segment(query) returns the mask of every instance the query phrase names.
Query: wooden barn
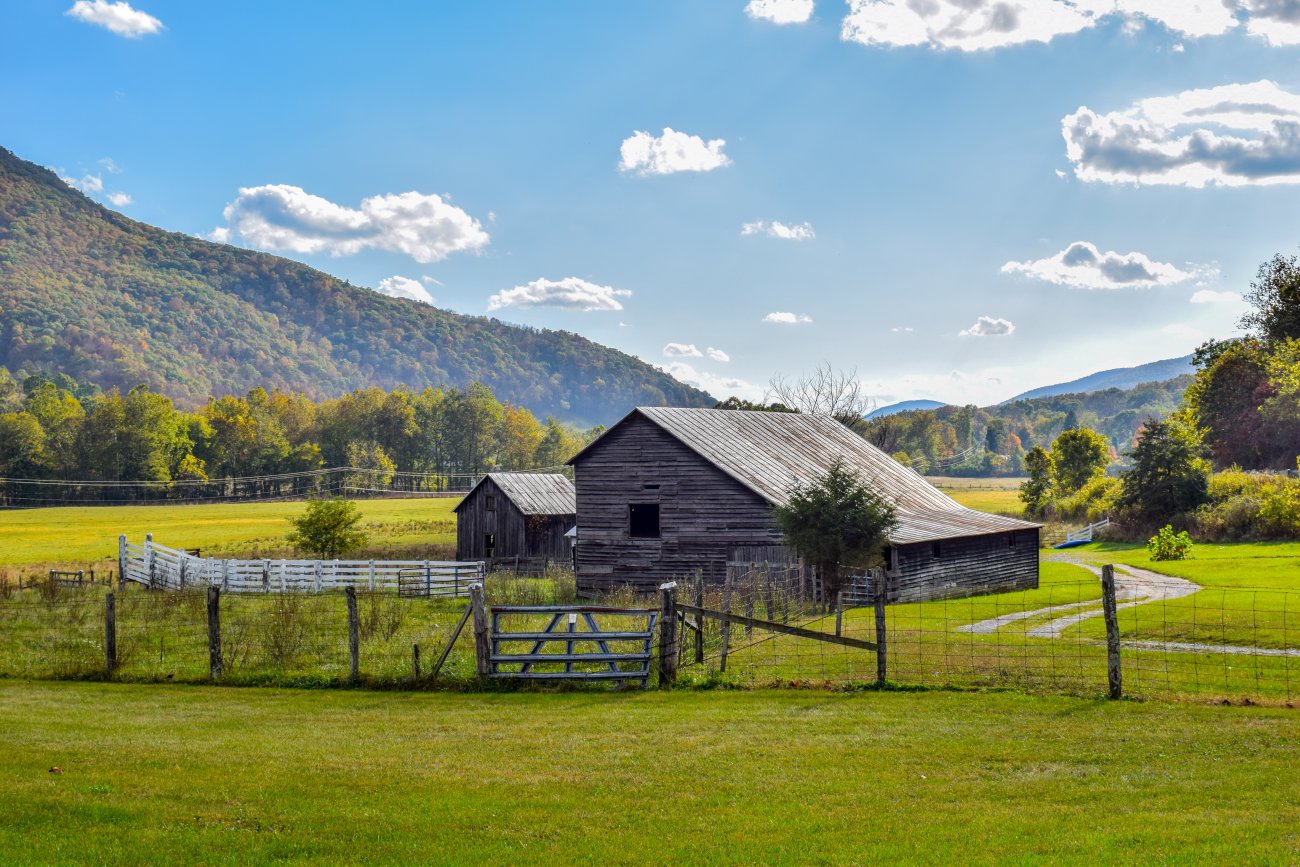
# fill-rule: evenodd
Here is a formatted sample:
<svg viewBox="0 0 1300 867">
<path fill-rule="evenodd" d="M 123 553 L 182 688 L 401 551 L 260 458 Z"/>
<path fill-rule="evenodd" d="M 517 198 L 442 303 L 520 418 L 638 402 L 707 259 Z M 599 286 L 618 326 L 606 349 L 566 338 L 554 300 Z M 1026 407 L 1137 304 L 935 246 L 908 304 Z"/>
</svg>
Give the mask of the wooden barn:
<svg viewBox="0 0 1300 867">
<path fill-rule="evenodd" d="M 549 562 L 571 563 L 573 542 L 565 535 L 575 524 L 575 488 L 568 478 L 559 474 L 521 473 L 502 472 L 486 474 L 454 509 L 457 517 L 457 560 L 485 560 L 490 564 L 514 561 L 536 568 Z"/>
<path fill-rule="evenodd" d="M 578 531 L 575 560 L 579 592 L 594 593 L 625 585 L 649 591 L 665 580 L 690 576 L 698 569 L 720 581 L 729 562 L 789 559 L 771 509 L 785 502 L 793 484 L 813 481 L 839 457 L 897 506 L 898 522 L 885 553 L 890 601 L 914 601 L 1038 586 L 1039 524 L 968 510 L 833 419 L 802 414 L 681 408 L 637 408 L 571 459 L 576 481 Z"/>
</svg>

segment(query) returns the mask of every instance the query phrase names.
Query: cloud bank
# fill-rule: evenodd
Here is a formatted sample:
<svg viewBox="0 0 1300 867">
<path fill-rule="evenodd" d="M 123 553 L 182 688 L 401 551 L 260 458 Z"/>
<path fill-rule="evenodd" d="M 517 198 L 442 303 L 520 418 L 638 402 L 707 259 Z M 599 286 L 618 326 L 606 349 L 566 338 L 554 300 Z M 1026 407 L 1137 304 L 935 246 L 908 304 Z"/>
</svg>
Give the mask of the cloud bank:
<svg viewBox="0 0 1300 867">
<path fill-rule="evenodd" d="M 1249 186 L 1300 183 L 1300 95 L 1284 90 L 1272 81 L 1261 81 L 1185 91 L 1172 96 L 1143 99 L 1123 111 L 1099 113 L 1085 106 L 1062 119 L 1067 154 L 1079 179 L 1092 182 L 1203 187 L 1208 185 Z"/>
<path fill-rule="evenodd" d="M 1012 334 L 1015 330 L 1014 324 L 1005 319 L 986 316 L 979 316 L 973 325 L 959 332 L 959 336 L 985 337 L 1000 336 L 1006 336 Z"/>
<path fill-rule="evenodd" d="M 803 23 L 808 21 L 814 10 L 814 0 L 750 0 L 744 10 L 751 19 L 764 20 L 781 25 Z"/>
<path fill-rule="evenodd" d="M 1294 0 L 849 0 L 849 11 L 841 23 L 841 39 L 871 46 L 893 47 L 922 46 L 939 50 L 984 51 L 1031 43 L 1046 43 L 1060 37 L 1116 22 L 1133 31 L 1150 22 L 1180 37 L 1198 38 L 1222 35 L 1243 26 L 1248 33 L 1275 45 L 1300 45 L 1300 5 Z"/>
<path fill-rule="evenodd" d="M 768 222 L 760 220 L 742 224 L 741 231 L 742 236 L 764 235 L 768 237 L 786 240 L 801 241 L 813 239 L 815 235 L 812 225 L 806 221 L 801 224 L 788 224 L 777 221 Z"/>
<path fill-rule="evenodd" d="M 568 277 L 557 281 L 540 279 L 493 294 L 489 299 L 488 306 L 489 311 L 510 307 L 552 307 L 586 312 L 597 311 L 616 311 L 624 309 L 619 299 L 632 296 L 632 291 L 597 284 L 575 277 Z"/>
<path fill-rule="evenodd" d="M 690 171 L 705 172 L 730 165 L 731 161 L 723 151 L 725 139 L 714 139 L 707 142 L 700 137 L 665 128 L 662 135 L 657 137 L 640 130 L 622 142 L 620 150 L 621 158 L 619 166 L 620 171 L 646 176 L 671 174 Z"/>
<path fill-rule="evenodd" d="M 1059 285 L 1087 289 L 1109 289 L 1142 288 L 1175 284 L 1194 277 L 1194 272 L 1183 271 L 1171 264 L 1153 261 L 1140 252 L 1122 254 L 1112 251 L 1102 252 L 1092 243 L 1081 241 L 1072 244 L 1055 256 L 1024 262 L 1008 261 L 1001 269 L 1003 273 L 1017 273 Z"/>
<path fill-rule="evenodd" d="M 382 279 L 375 290 L 381 294 L 396 298 L 407 299 L 430 305 L 434 305 L 434 299 L 419 281 L 398 275 Z"/>
<path fill-rule="evenodd" d="M 162 22 L 153 16 L 133 8 L 126 2 L 108 2 L 108 0 L 78 0 L 64 14 L 84 22 L 102 27 L 118 35 L 128 38 L 137 38 L 141 36 L 156 33 L 162 29 Z"/>
<path fill-rule="evenodd" d="M 761 321 L 765 323 L 789 325 L 804 324 L 811 323 L 813 319 L 809 316 L 804 314 L 796 314 L 792 312 L 786 312 L 779 311 L 766 314 Z"/>
<path fill-rule="evenodd" d="M 437 195 L 414 192 L 378 195 L 364 199 L 356 209 L 335 203 L 291 185 L 266 185 L 240 189 L 237 197 L 223 212 L 228 225 L 214 230 L 212 239 L 227 243 L 237 236 L 254 247 L 306 254 L 327 253 L 332 256 L 352 255 L 371 248 L 402 253 L 421 263 L 439 262 L 456 252 L 477 251 L 489 244 L 489 235 L 475 218 Z"/>
</svg>

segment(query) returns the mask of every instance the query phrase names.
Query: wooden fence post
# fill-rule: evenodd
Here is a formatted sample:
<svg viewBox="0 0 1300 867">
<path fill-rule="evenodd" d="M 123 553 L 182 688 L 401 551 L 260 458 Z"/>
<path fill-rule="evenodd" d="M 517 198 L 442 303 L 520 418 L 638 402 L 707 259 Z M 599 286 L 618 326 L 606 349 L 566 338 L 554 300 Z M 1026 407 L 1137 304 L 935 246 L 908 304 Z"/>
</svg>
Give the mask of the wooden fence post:
<svg viewBox="0 0 1300 867">
<path fill-rule="evenodd" d="M 661 604 L 660 620 L 659 681 L 660 688 L 666 688 L 675 684 L 677 676 L 678 655 L 677 636 L 676 582 L 668 582 L 660 586 Z"/>
<path fill-rule="evenodd" d="M 491 656 L 492 646 L 483 583 L 475 583 L 469 587 L 474 630 L 476 665 L 477 675 L 481 678 L 487 678 L 491 673 Z"/>
<path fill-rule="evenodd" d="M 126 580 L 127 562 L 127 542 L 126 535 L 122 533 L 119 537 L 118 555 L 119 589 L 124 589 Z"/>
<path fill-rule="evenodd" d="M 837 592 L 836 599 L 836 609 L 835 632 L 836 636 L 842 636 L 843 600 L 844 591 L 842 589 Z"/>
<path fill-rule="evenodd" d="M 703 617 L 696 616 L 696 627 L 694 638 L 694 659 L 696 664 L 702 665 L 704 661 L 704 654 Z M 694 605 L 698 608 L 704 608 L 704 582 L 702 571 L 697 569 L 695 574 L 694 597 Z"/>
<path fill-rule="evenodd" d="M 348 585 L 345 591 L 347 610 L 349 650 L 350 660 L 349 677 L 354 683 L 359 680 L 359 622 L 355 586 Z"/>
<path fill-rule="evenodd" d="M 210 679 L 217 680 L 222 676 L 223 668 L 220 627 L 220 588 L 213 586 L 209 586 L 207 592 L 207 614 L 209 649 Z"/>
<path fill-rule="evenodd" d="M 417 683 L 420 679 L 421 674 L 420 653 L 420 649 L 417 642 L 412 648 L 412 680 Z"/>
<path fill-rule="evenodd" d="M 107 678 L 112 679 L 115 674 L 117 666 L 116 627 L 115 595 L 112 591 L 105 596 L 105 668 Z"/>
<path fill-rule="evenodd" d="M 156 589 L 156 562 L 154 553 L 152 547 L 152 533 L 147 533 L 145 537 L 144 550 L 144 558 L 146 571 L 148 578 L 148 585 L 151 590 Z"/>
<path fill-rule="evenodd" d="M 887 680 L 887 641 L 886 616 L 887 578 L 881 570 L 874 576 L 872 581 L 877 651 L 877 683 L 878 687 L 885 687 Z"/>
<path fill-rule="evenodd" d="M 1103 608 L 1107 637 L 1107 666 L 1109 698 L 1118 699 L 1122 697 L 1122 675 L 1120 649 L 1120 637 L 1117 616 L 1116 593 L 1113 565 L 1108 564 L 1103 566 L 1101 575 Z"/>
<path fill-rule="evenodd" d="M 729 649 L 731 626 L 731 621 L 723 620 L 721 627 L 721 637 L 722 645 L 720 655 L 719 671 L 725 673 Z M 724 582 L 722 609 L 724 614 L 730 614 L 733 584 L 732 576 L 729 571 Z"/>
</svg>

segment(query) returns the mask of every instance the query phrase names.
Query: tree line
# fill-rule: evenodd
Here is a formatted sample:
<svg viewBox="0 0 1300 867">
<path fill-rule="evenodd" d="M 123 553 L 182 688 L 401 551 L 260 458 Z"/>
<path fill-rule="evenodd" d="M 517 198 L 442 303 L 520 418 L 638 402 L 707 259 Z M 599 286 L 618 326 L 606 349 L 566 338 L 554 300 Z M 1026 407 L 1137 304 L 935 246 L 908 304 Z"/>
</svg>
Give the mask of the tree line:
<svg viewBox="0 0 1300 867">
<path fill-rule="evenodd" d="M 70 498 L 92 500 L 302 495 L 326 484 L 312 472 L 334 467 L 355 468 L 346 477 L 328 482 L 360 492 L 385 489 L 425 491 L 464 489 L 483 471 L 559 467 L 601 428 L 582 432 L 551 417 L 540 422 L 528 409 L 498 400 L 487 387 L 476 382 L 464 388 L 409 390 L 358 389 L 339 398 L 315 401 L 300 393 L 254 389 L 246 395 L 215 398 L 194 413 L 177 408 L 170 399 L 141 385 L 124 393 L 84 386 L 64 374 L 16 377 L 0 366 L 0 476 L 10 500 Z M 18 482 L 14 479 L 93 482 L 72 493 Z M 157 483 L 124 485 L 102 483 Z"/>
</svg>

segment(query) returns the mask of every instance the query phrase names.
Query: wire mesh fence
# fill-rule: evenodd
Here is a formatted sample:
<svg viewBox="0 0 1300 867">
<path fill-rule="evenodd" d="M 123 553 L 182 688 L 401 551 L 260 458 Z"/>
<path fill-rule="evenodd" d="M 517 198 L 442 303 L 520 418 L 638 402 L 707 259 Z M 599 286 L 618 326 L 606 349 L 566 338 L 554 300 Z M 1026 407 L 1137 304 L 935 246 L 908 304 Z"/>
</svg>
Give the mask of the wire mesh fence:
<svg viewBox="0 0 1300 867">
<path fill-rule="evenodd" d="M 870 686 L 880 680 L 893 687 L 996 688 L 1103 696 L 1109 685 L 1107 634 L 1100 581 L 1045 581 L 1038 589 L 876 607 L 860 585 L 833 596 L 789 566 L 733 571 L 721 585 L 686 579 L 674 591 L 680 607 L 667 626 L 679 684 L 698 686 Z M 390 591 L 356 592 L 354 628 L 343 592 L 219 596 L 221 683 L 325 686 L 352 683 L 351 633 L 357 640 L 357 681 L 366 685 L 469 688 L 479 684 L 474 636 L 464 600 L 402 597 Z M 1292 703 L 1300 690 L 1300 591 L 1152 582 L 1120 568 L 1115 581 L 1115 629 L 1125 696 L 1220 698 Z M 69 587 L 51 584 L 0 594 L 0 677 L 87 679 L 107 677 L 106 586 Z M 213 675 L 206 591 L 154 591 L 129 586 L 114 592 L 115 679 L 206 683 Z M 493 574 L 486 578 L 488 606 L 571 606 L 577 601 L 571 575 L 556 573 L 539 579 Z M 545 631 L 555 614 L 531 611 L 498 619 L 498 629 Z M 537 653 L 634 653 L 640 643 L 588 647 L 579 640 L 576 651 L 560 640 Z M 662 600 L 622 591 L 600 600 L 598 604 L 659 610 Z M 658 680 L 665 623 L 654 627 L 650 685 Z M 607 670 L 611 660 L 574 661 L 573 671 Z M 554 627 L 595 632 L 580 616 L 575 627 Z M 532 648 L 528 641 L 505 652 Z"/>
</svg>

